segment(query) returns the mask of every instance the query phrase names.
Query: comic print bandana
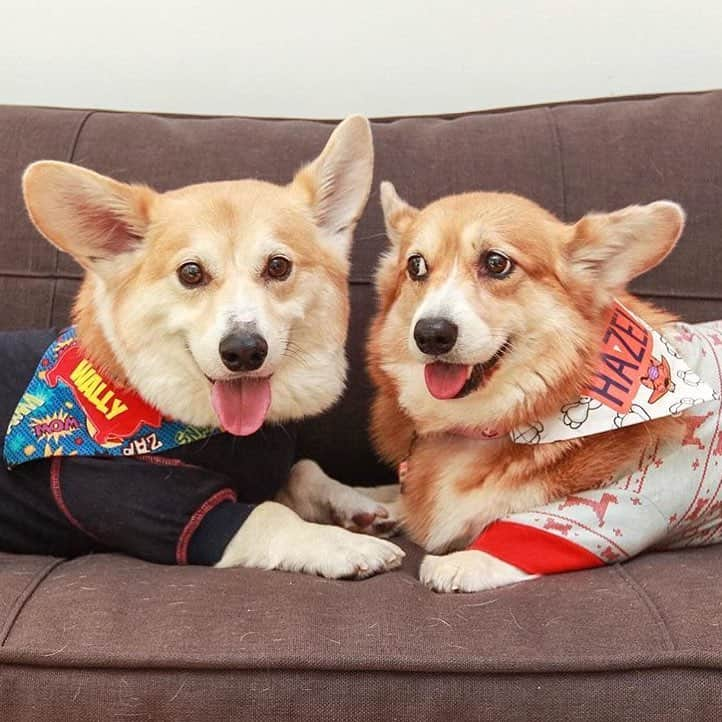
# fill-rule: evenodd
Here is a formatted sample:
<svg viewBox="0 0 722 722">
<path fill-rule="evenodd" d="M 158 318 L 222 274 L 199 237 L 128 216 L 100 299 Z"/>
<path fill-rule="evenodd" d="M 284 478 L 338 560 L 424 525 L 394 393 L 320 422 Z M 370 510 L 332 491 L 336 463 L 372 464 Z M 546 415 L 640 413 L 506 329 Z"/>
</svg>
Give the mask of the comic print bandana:
<svg viewBox="0 0 722 722">
<path fill-rule="evenodd" d="M 163 418 L 159 411 L 147 403 L 134 391 L 119 387 L 103 376 L 87 357 L 77 341 L 75 327 L 70 327 L 61 333 L 45 352 L 26 390 L 23 394 L 11 418 L 5 439 L 3 458 L 9 468 L 33 460 L 55 456 L 133 456 L 165 451 L 209 436 L 219 431 L 212 428 L 200 428 Z"/>
<path fill-rule="evenodd" d="M 687 409 L 715 398 L 714 390 L 691 370 L 670 342 L 616 300 L 609 312 L 601 345 L 598 365 L 583 394 L 561 407 L 558 412 L 512 431 L 511 436 L 515 443 L 526 444 L 548 443 L 587 436 L 636 424 L 671 415 L 675 416 Z"/>
</svg>

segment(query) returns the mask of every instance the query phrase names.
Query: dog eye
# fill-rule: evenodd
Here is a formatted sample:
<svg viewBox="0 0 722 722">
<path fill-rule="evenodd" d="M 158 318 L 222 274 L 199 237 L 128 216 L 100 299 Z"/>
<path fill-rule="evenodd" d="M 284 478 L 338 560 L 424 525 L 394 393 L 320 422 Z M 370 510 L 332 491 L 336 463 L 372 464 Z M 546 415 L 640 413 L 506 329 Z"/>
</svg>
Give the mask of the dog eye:
<svg viewBox="0 0 722 722">
<path fill-rule="evenodd" d="M 419 254 L 414 254 L 409 257 L 407 263 L 407 269 L 409 276 L 412 280 L 419 280 L 426 276 L 428 272 L 428 269 L 424 258 Z"/>
<path fill-rule="evenodd" d="M 491 250 L 485 256 L 483 262 L 484 268 L 489 275 L 495 278 L 503 278 L 508 276 L 514 268 L 514 262 L 501 252 Z"/>
<path fill-rule="evenodd" d="M 208 277 L 203 268 L 198 262 L 186 262 L 177 269 L 177 275 L 182 285 L 186 287 L 197 287 L 208 282 Z"/>
<path fill-rule="evenodd" d="M 274 280 L 285 280 L 290 274 L 292 267 L 292 262 L 283 256 L 274 256 L 269 259 L 266 269 L 266 275 Z"/>
</svg>

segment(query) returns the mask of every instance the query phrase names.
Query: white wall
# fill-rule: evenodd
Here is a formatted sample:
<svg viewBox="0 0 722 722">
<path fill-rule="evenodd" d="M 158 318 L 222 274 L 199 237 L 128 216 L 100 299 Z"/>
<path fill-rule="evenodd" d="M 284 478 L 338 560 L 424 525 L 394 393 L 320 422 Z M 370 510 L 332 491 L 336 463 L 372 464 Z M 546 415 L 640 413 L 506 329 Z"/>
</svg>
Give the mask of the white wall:
<svg viewBox="0 0 722 722">
<path fill-rule="evenodd" d="M 521 0 L 364 0 L 325 2 L 318 0 L 112 0 L 0 0 L 0 103 L 93 107 L 172 112 L 337 117 L 353 112 L 377 115 L 448 112 L 598 96 L 703 89 L 722 86 L 722 1 L 620 0 L 525 2 Z"/>
</svg>

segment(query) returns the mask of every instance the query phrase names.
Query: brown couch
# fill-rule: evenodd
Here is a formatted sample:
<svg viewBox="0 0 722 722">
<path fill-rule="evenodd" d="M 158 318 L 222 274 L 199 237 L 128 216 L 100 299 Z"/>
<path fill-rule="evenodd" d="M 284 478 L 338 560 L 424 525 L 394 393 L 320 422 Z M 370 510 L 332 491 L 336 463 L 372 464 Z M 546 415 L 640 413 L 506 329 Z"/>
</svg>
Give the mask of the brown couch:
<svg viewBox="0 0 722 722">
<path fill-rule="evenodd" d="M 604 719 L 710 720 L 722 714 L 722 548 L 646 555 L 625 565 L 557 576 L 489 593 L 441 596 L 428 591 L 416 581 L 420 551 L 406 544 L 410 552 L 402 570 L 361 582 L 339 582 L 275 572 L 163 567 L 112 554 L 72 560 L 0 555 L 0 720 L 250 720 L 298 718 L 591 720 Z M 387 119 L 373 122 L 377 159 L 375 189 L 356 236 L 351 286 L 353 313 L 349 350 L 353 364 L 348 395 L 333 411 L 306 426 L 303 451 L 341 479 L 363 483 L 386 482 L 391 474 L 376 461 L 365 436 L 369 386 L 363 370 L 363 336 L 373 305 L 372 276 L 375 260 L 385 244 L 377 182 L 388 177 L 411 202 L 422 203 L 444 194 L 478 188 L 512 190 L 529 196 L 568 221 L 586 212 L 668 197 L 683 203 L 690 219 L 680 246 L 663 265 L 637 282 L 636 291 L 694 321 L 722 317 L 722 91 L 702 94 L 605 101 L 443 117 Z M 79 269 L 35 234 L 24 214 L 20 194 L 20 173 L 31 160 L 50 158 L 76 162 L 122 179 L 144 180 L 162 190 L 198 181 L 252 176 L 280 182 L 319 151 L 331 129 L 330 122 L 166 116 L 95 111 L 0 107 L 0 324 L 4 329 L 65 324 Z"/>
</svg>

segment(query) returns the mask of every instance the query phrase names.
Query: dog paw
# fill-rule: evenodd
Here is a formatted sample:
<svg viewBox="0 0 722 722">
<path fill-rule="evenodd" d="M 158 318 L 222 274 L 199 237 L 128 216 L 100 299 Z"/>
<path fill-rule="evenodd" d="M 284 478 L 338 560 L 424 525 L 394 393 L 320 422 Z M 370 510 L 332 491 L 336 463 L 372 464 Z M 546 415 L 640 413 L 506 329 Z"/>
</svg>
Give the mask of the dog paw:
<svg viewBox="0 0 722 722">
<path fill-rule="evenodd" d="M 361 579 L 400 567 L 405 554 L 398 546 L 386 540 L 356 533 L 339 527 L 305 521 L 284 505 L 266 501 L 255 509 L 229 543 L 216 566 L 220 568 L 239 566 L 307 573 L 333 579 L 350 578 Z"/>
<path fill-rule="evenodd" d="M 399 533 L 400 529 L 400 521 L 399 506 L 397 502 L 380 503 L 367 496 L 362 492 L 350 487 L 336 488 L 329 496 L 330 517 L 333 523 L 350 531 L 382 537 L 389 537 Z"/>
<path fill-rule="evenodd" d="M 323 528 L 323 538 L 318 540 L 317 551 L 303 562 L 302 571 L 332 579 L 361 579 L 398 568 L 401 564 L 405 554 L 399 547 L 386 540 L 356 533 L 344 529 L 327 526 Z"/>
<path fill-rule="evenodd" d="M 422 562 L 419 574 L 421 582 L 431 589 L 438 592 L 478 592 L 508 585 L 534 578 L 519 569 L 483 552 L 474 550 L 465 550 L 441 556 L 427 555 Z"/>
<path fill-rule="evenodd" d="M 325 474 L 318 464 L 308 459 L 302 459 L 294 465 L 287 483 L 276 499 L 307 521 L 338 525 L 350 531 L 385 537 L 393 536 L 399 529 L 398 485 L 364 488 L 344 485 Z"/>
</svg>

